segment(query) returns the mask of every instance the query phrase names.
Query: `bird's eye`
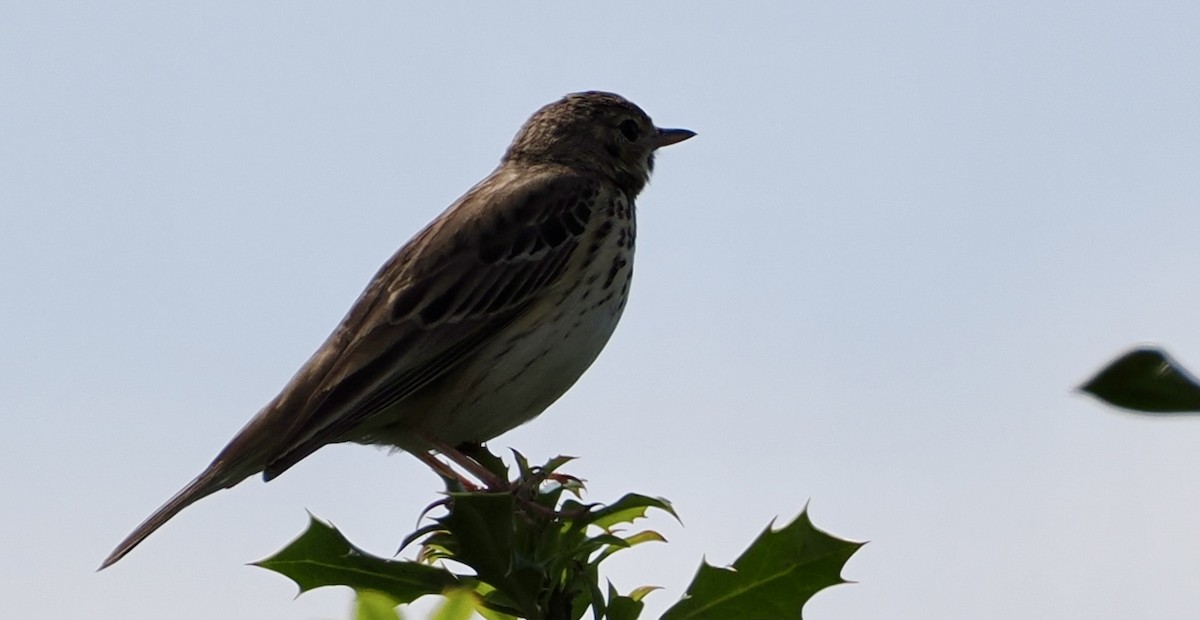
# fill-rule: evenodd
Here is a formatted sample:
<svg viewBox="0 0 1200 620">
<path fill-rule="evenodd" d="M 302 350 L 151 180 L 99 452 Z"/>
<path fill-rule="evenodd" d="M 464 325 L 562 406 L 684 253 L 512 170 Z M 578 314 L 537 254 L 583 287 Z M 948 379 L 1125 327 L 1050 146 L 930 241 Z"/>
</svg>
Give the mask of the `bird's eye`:
<svg viewBox="0 0 1200 620">
<path fill-rule="evenodd" d="M 619 129 L 623 136 L 630 142 L 635 142 L 639 136 L 640 132 L 640 129 L 635 121 L 631 119 L 626 119 L 619 125 Z"/>
</svg>

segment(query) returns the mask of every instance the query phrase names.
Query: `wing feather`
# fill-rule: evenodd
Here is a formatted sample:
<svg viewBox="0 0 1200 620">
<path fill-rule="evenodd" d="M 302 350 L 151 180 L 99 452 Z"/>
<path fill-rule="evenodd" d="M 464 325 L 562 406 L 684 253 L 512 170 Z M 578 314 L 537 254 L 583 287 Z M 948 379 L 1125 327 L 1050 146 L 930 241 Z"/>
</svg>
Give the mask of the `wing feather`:
<svg viewBox="0 0 1200 620">
<path fill-rule="evenodd" d="M 578 205 L 594 196 L 595 180 L 554 170 L 532 175 L 527 168 L 518 173 L 501 168 L 474 188 L 401 249 L 380 270 L 338 328 L 281 393 L 260 415 L 286 420 L 264 473 L 269 480 L 327 443 L 351 439 L 363 422 L 395 405 L 462 363 L 551 289 L 564 272 L 587 227 L 578 214 L 593 211 Z M 281 426 L 261 423 L 257 428 Z"/>
</svg>

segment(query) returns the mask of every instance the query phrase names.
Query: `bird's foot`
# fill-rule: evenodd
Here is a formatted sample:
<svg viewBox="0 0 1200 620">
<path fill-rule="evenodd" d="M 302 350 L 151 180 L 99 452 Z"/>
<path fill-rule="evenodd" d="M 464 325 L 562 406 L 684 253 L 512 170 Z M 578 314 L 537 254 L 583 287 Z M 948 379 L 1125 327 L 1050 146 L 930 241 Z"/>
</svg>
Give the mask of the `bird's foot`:
<svg viewBox="0 0 1200 620">
<path fill-rule="evenodd" d="M 507 480 L 502 463 L 497 462 L 499 472 L 489 467 L 470 454 L 487 453 L 477 444 L 464 444 L 457 448 L 436 439 L 424 437 L 433 452 L 439 454 L 471 475 L 474 481 L 460 473 L 448 464 L 440 460 L 431 452 L 420 452 L 417 457 L 431 467 L 435 472 L 448 481 L 456 483 L 469 492 L 510 492 L 514 485 Z M 482 488 L 474 482 L 482 483 Z"/>
</svg>

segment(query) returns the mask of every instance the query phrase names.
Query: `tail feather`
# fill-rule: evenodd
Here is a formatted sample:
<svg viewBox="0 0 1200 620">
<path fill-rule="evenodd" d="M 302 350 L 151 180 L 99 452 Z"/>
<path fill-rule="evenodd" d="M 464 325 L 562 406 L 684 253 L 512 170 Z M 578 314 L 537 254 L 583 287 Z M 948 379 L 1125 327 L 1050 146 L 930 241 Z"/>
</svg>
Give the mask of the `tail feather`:
<svg viewBox="0 0 1200 620">
<path fill-rule="evenodd" d="M 222 489 L 232 487 L 252 474 L 238 475 L 234 472 L 225 471 L 219 459 L 189 483 L 142 523 L 116 547 L 97 569 L 102 570 L 117 562 L 155 531 L 185 508 L 205 497 Z"/>
</svg>

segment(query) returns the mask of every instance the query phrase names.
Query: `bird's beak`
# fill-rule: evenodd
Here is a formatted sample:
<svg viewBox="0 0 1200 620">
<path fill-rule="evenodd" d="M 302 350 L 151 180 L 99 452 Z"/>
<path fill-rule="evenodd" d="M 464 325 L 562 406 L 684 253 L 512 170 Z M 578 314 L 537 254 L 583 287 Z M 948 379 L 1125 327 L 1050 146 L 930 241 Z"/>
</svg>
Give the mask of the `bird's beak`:
<svg viewBox="0 0 1200 620">
<path fill-rule="evenodd" d="M 664 128 L 658 128 L 653 143 L 655 149 L 681 142 L 695 136 L 697 133 L 686 129 Z"/>
</svg>

